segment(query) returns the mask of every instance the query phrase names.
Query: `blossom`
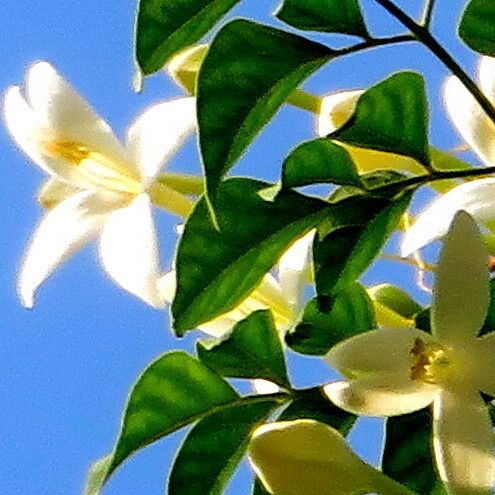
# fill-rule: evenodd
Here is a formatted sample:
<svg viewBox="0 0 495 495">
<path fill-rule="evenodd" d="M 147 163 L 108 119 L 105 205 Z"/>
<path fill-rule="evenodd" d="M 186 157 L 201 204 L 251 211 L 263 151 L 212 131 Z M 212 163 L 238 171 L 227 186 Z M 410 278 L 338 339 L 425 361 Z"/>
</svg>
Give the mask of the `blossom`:
<svg viewBox="0 0 495 495">
<path fill-rule="evenodd" d="M 327 355 L 328 362 L 349 379 L 326 385 L 324 391 L 334 403 L 346 410 L 363 415 L 386 416 L 405 414 L 433 404 L 433 448 L 438 471 L 451 494 L 478 493 L 489 493 L 495 481 L 495 462 L 492 426 L 488 411 L 478 391 L 495 396 L 495 333 L 477 336 L 484 323 L 490 300 L 487 253 L 475 222 L 466 212 L 460 211 L 454 218 L 440 255 L 431 309 L 431 335 L 415 328 L 379 329 L 350 338 L 336 345 Z"/>
<path fill-rule="evenodd" d="M 453 189 L 430 204 L 418 217 L 411 229 L 407 231 L 402 244 L 402 255 L 406 256 L 445 234 L 449 224 L 457 211 L 464 210 L 468 212 L 477 220 L 481 222 L 488 222 L 495 219 L 495 179 L 487 178 L 465 183 Z M 447 80 L 444 89 L 444 98 L 447 110 L 451 119 L 466 142 L 484 163 L 493 166 L 495 162 L 495 125 L 485 113 L 474 98 L 457 78 L 453 76 Z M 495 58 L 483 56 L 480 61 L 479 68 L 480 87 L 486 96 L 495 104 Z"/>
<path fill-rule="evenodd" d="M 256 473 L 269 493 L 280 495 L 351 495 L 375 492 L 393 494 L 405 494 L 410 492 L 368 465 L 353 453 L 340 433 L 326 424 L 313 420 L 303 419 L 293 421 L 279 422 L 262 425 L 254 431 L 248 449 L 249 460 Z"/>
<path fill-rule="evenodd" d="M 56 71 L 48 62 L 40 61 L 31 66 L 27 72 L 24 97 L 19 86 L 9 87 L 4 98 L 4 118 L 8 129 L 19 147 L 50 176 L 41 193 L 41 202 L 51 208 L 42 219 L 36 230 L 23 260 L 18 281 L 18 291 L 23 304 L 28 307 L 33 307 L 35 291 L 60 265 L 86 243 L 98 237 L 100 257 L 105 270 L 120 286 L 155 307 L 161 307 L 163 302 L 158 290 L 159 264 L 157 240 L 151 207 L 151 197 L 175 213 L 185 213 L 191 205 L 188 198 L 160 184 L 154 184 L 154 180 L 163 164 L 170 159 L 184 140 L 194 130 L 196 123 L 194 98 L 184 98 L 170 101 L 153 106 L 140 115 L 128 130 L 125 145 L 118 141 L 108 125 Z"/>
</svg>

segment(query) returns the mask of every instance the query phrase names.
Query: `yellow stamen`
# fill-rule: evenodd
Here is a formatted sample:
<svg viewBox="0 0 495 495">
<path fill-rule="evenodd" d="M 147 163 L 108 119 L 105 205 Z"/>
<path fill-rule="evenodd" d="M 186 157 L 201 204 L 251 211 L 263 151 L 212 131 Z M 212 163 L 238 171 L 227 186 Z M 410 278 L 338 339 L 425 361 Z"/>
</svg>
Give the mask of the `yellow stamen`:
<svg viewBox="0 0 495 495">
<path fill-rule="evenodd" d="M 452 364 L 448 357 L 446 349 L 439 344 L 433 342 L 425 343 L 421 338 L 416 338 L 410 353 L 413 357 L 413 363 L 410 368 L 410 379 L 422 381 L 426 383 L 435 384 L 445 380 L 451 374 Z"/>
</svg>

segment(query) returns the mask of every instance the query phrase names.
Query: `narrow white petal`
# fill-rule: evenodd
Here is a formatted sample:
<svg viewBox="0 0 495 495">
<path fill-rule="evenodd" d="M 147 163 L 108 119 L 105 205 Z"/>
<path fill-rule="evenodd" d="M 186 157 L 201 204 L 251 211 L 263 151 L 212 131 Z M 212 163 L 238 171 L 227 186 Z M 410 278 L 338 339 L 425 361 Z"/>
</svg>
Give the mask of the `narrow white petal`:
<svg viewBox="0 0 495 495">
<path fill-rule="evenodd" d="M 141 176 L 144 181 L 149 183 L 159 172 L 163 164 L 171 159 L 188 136 L 193 132 L 197 125 L 196 116 L 196 99 L 191 97 L 172 100 L 152 106 L 139 116 L 129 129 L 127 139 L 127 147 L 133 162 L 137 164 Z"/>
<path fill-rule="evenodd" d="M 414 328 L 398 328 L 396 329 L 380 329 L 363 333 L 342 341 L 331 349 L 326 356 L 326 361 L 341 373 L 348 377 L 358 376 L 364 373 L 373 373 L 401 371 L 407 374 L 410 364 L 411 356 L 410 352 L 414 345 L 417 338 L 427 342 L 432 339 L 429 335 Z"/>
<path fill-rule="evenodd" d="M 489 286 L 489 274 L 487 265 L 488 253 L 474 219 L 464 211 L 458 211 L 445 238 L 436 273 L 436 279 L 433 294 L 431 317 L 433 335 L 442 341 L 463 346 L 466 341 L 471 341 L 484 324 L 490 299 Z"/>
<path fill-rule="evenodd" d="M 339 407 L 354 414 L 381 417 L 406 414 L 426 407 L 432 402 L 439 390 L 437 386 L 428 384 L 417 380 L 412 380 L 408 374 L 403 372 L 391 372 L 387 373 L 373 373 L 359 377 L 348 382 L 344 381 L 331 383 L 324 386 L 323 391 L 331 401 Z"/>
<path fill-rule="evenodd" d="M 140 194 L 130 204 L 115 211 L 108 218 L 103 228 L 100 243 L 100 254 L 103 265 L 108 274 L 123 288 L 154 307 L 161 308 L 164 304 L 164 298 L 160 295 L 158 287 L 159 271 L 158 243 L 152 213 L 152 207 L 147 194 Z"/>
<path fill-rule="evenodd" d="M 417 217 L 416 221 L 410 229 L 406 231 L 401 248 L 401 255 L 406 258 L 413 252 L 444 235 L 457 211 L 462 210 L 466 211 L 470 214 L 479 222 L 491 220 L 495 217 L 495 179 L 481 179 L 466 183 L 454 188 L 433 202 Z"/>
<path fill-rule="evenodd" d="M 298 311 L 302 307 L 303 291 L 304 287 L 310 279 L 311 267 L 311 249 L 315 231 L 313 230 L 294 242 L 289 248 L 281 257 L 278 263 L 279 279 L 280 287 L 289 304 L 294 308 L 294 311 Z"/>
<path fill-rule="evenodd" d="M 80 189 L 73 186 L 66 182 L 61 181 L 57 178 L 50 178 L 42 184 L 37 195 L 38 202 L 46 209 L 51 209 L 69 197 L 81 191 Z"/>
<path fill-rule="evenodd" d="M 478 155 L 482 161 L 489 165 L 495 164 L 495 126 L 487 116 L 478 103 L 470 93 L 455 76 L 448 78 L 444 88 L 444 94 L 445 104 L 450 117 L 459 132 L 466 142 Z"/>
<path fill-rule="evenodd" d="M 473 376 L 472 381 L 476 389 L 495 397 L 495 331 L 476 339 L 474 345 L 470 346 L 470 353 L 469 366 Z"/>
<path fill-rule="evenodd" d="M 48 62 L 40 61 L 31 66 L 26 77 L 26 88 L 28 99 L 32 108 L 44 125 L 59 135 L 60 139 L 71 140 L 88 146 L 120 162 L 125 160 L 125 153 L 120 143 L 114 135 L 110 127 Z"/>
<path fill-rule="evenodd" d="M 495 103 L 495 58 L 486 56 L 482 56 L 480 59 L 478 71 L 480 84 L 481 89 L 488 99 Z"/>
<path fill-rule="evenodd" d="M 328 95 L 322 98 L 317 125 L 317 132 L 319 136 L 325 136 L 335 131 L 347 122 L 354 112 L 359 98 L 365 92 L 362 90 L 348 91 L 340 92 Z"/>
<path fill-rule="evenodd" d="M 59 204 L 45 215 L 34 234 L 21 267 L 18 282 L 18 290 L 23 306 L 32 307 L 34 303 L 34 294 L 36 290 L 46 278 L 56 270 L 58 266 L 71 256 L 79 249 L 97 235 L 100 228 L 108 211 L 108 206 L 99 195 L 87 192 L 81 192 L 67 199 Z"/>
<path fill-rule="evenodd" d="M 495 482 L 495 465 L 493 429 L 487 409 L 478 393 L 474 391 L 459 393 L 443 390 L 434 401 L 433 444 L 437 468 L 442 480 L 447 483 L 449 495 L 491 494 Z"/>
<path fill-rule="evenodd" d="M 268 394 L 278 393 L 281 389 L 278 385 L 268 380 L 262 379 L 254 379 L 252 382 L 253 388 L 256 393 L 261 395 Z"/>
<path fill-rule="evenodd" d="M 278 495 L 344 495 L 373 492 L 375 472 L 352 452 L 341 435 L 337 431 L 322 423 L 311 420 L 288 421 L 263 425 L 255 431 L 248 448 L 249 461 L 269 492 Z"/>
</svg>

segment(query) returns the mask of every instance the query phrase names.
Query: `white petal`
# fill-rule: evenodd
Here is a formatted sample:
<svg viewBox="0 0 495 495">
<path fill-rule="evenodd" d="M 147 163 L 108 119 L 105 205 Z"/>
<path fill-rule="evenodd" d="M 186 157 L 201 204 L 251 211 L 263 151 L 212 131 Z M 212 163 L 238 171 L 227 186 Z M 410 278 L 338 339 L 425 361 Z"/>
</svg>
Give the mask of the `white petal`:
<svg viewBox="0 0 495 495">
<path fill-rule="evenodd" d="M 495 179 L 480 179 L 466 183 L 454 188 L 433 202 L 417 217 L 416 221 L 410 229 L 406 231 L 401 248 L 401 255 L 405 257 L 445 234 L 456 212 L 460 210 L 468 211 L 479 223 L 495 219 L 495 183 Z"/>
<path fill-rule="evenodd" d="M 301 308 L 302 304 L 303 292 L 304 287 L 310 279 L 311 265 L 311 250 L 315 229 L 294 242 L 289 248 L 281 257 L 278 263 L 279 279 L 280 286 L 283 293 L 289 304 L 297 311 Z"/>
<path fill-rule="evenodd" d="M 441 340 L 453 344 L 463 345 L 467 341 L 473 341 L 475 336 L 484 324 L 490 300 L 489 281 L 489 275 L 487 263 L 488 254 L 478 228 L 472 217 L 464 211 L 459 211 L 456 215 L 446 236 L 437 268 L 431 312 L 432 334 Z"/>
<path fill-rule="evenodd" d="M 147 194 L 141 194 L 128 205 L 113 212 L 108 218 L 103 228 L 100 243 L 100 254 L 103 265 L 108 274 L 123 288 L 154 307 L 159 308 L 163 307 L 165 302 L 158 289 L 159 265 L 158 242 L 152 212 L 152 206 Z"/>
<path fill-rule="evenodd" d="M 333 132 L 343 126 L 355 111 L 358 99 L 365 92 L 362 90 L 348 91 L 340 92 L 328 95 L 322 98 L 317 125 L 317 132 L 319 136 L 325 136 Z"/>
<path fill-rule="evenodd" d="M 448 491 L 451 495 L 490 494 L 495 481 L 495 464 L 493 434 L 492 424 L 486 407 L 478 393 L 456 393 L 444 390 L 434 401 L 434 430 L 433 443 L 437 468 L 441 479 L 447 483 Z"/>
<path fill-rule="evenodd" d="M 87 192 L 81 192 L 67 199 L 46 214 L 39 225 L 31 241 L 23 261 L 18 281 L 18 290 L 23 306 L 32 307 L 34 303 L 34 293 L 44 280 L 61 264 L 85 244 L 95 237 L 99 230 L 109 209 L 102 196 Z"/>
<path fill-rule="evenodd" d="M 39 203 L 46 209 L 51 209 L 69 197 L 81 191 L 80 189 L 74 187 L 67 182 L 63 182 L 56 178 L 51 178 L 44 182 L 38 192 L 37 197 Z"/>
<path fill-rule="evenodd" d="M 478 70 L 479 74 L 480 88 L 489 100 L 495 103 L 495 58 L 486 56 L 481 56 Z"/>
<path fill-rule="evenodd" d="M 380 417 L 406 414 L 423 408 L 431 404 L 439 390 L 437 386 L 424 383 L 418 380 L 412 380 L 407 373 L 401 372 L 393 373 L 373 373 L 354 379 L 349 382 L 344 381 L 331 383 L 324 386 L 323 391 L 331 401 L 339 407 L 354 414 Z"/>
<path fill-rule="evenodd" d="M 407 374 L 410 364 L 411 350 L 415 344 L 415 340 L 419 338 L 424 341 L 428 341 L 432 338 L 426 333 L 414 328 L 399 328 L 395 329 L 382 329 L 366 332 L 344 340 L 332 348 L 326 355 L 326 361 L 344 375 L 348 377 L 359 376 L 364 373 L 374 373 L 400 371 Z"/>
<path fill-rule="evenodd" d="M 142 179 L 148 183 L 158 174 L 163 164 L 171 159 L 189 135 L 193 132 L 197 125 L 196 116 L 196 98 L 188 97 L 169 101 L 152 106 L 139 116 L 129 129 L 127 139 L 127 147 L 133 162 L 137 164 Z"/>
<path fill-rule="evenodd" d="M 44 125 L 59 135 L 60 139 L 66 139 L 81 143 L 114 159 L 118 162 L 125 161 L 126 155 L 120 143 L 114 135 L 110 127 L 69 84 L 49 63 L 42 61 L 34 64 L 29 70 L 26 77 L 26 88 L 28 99 L 33 110 Z"/>
<path fill-rule="evenodd" d="M 491 332 L 476 340 L 474 345 L 470 349 L 470 354 L 469 365 L 472 371 L 472 381 L 476 390 L 480 390 L 488 394 L 495 398 L 495 332 Z"/>
<path fill-rule="evenodd" d="M 299 420 L 287 422 L 281 422 L 264 425 L 255 430 L 248 449 L 249 461 L 269 492 L 278 495 L 346 495 L 373 492 L 375 472 L 352 452 L 341 435 L 337 431 L 326 425 L 312 420 Z"/>
<path fill-rule="evenodd" d="M 254 379 L 252 382 L 253 388 L 256 393 L 261 395 L 266 394 L 273 394 L 278 392 L 282 389 L 277 385 L 269 380 L 261 379 Z"/>
<path fill-rule="evenodd" d="M 478 103 L 470 93 L 456 77 L 453 76 L 447 79 L 444 90 L 444 97 L 447 110 L 451 119 L 466 142 L 478 155 L 482 161 L 489 165 L 495 164 L 495 126 L 487 116 Z"/>
</svg>

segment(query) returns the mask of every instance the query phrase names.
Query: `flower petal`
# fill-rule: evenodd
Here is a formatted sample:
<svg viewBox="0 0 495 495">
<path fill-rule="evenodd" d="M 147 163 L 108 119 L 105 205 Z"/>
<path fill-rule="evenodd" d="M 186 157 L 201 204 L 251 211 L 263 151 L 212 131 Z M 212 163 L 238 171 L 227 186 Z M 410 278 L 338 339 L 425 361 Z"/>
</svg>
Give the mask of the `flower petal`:
<svg viewBox="0 0 495 495">
<path fill-rule="evenodd" d="M 447 79 L 444 89 L 444 97 L 446 108 L 451 119 L 459 132 L 469 146 L 475 151 L 482 161 L 488 165 L 495 164 L 495 126 L 487 116 L 484 111 L 468 90 L 463 85 L 458 78 L 453 76 Z M 482 76 L 487 84 L 486 68 L 484 69 L 485 74 Z"/>
<path fill-rule="evenodd" d="M 472 381 L 476 390 L 480 390 L 485 393 L 495 397 L 495 332 L 491 332 L 475 340 L 475 344 L 470 349 L 469 367 L 473 376 Z"/>
<path fill-rule="evenodd" d="M 26 77 L 26 89 L 29 102 L 33 110 L 45 127 L 55 132 L 59 138 L 70 140 L 81 143 L 114 159 L 118 162 L 126 161 L 126 155 L 121 144 L 113 133 L 110 127 L 48 62 L 40 61 L 31 66 Z"/>
<path fill-rule="evenodd" d="M 37 194 L 37 198 L 42 207 L 46 209 L 51 209 L 69 197 L 81 191 L 80 189 L 74 187 L 68 183 L 55 178 L 51 178 L 43 183 Z"/>
<path fill-rule="evenodd" d="M 442 341 L 463 346 L 467 341 L 473 341 L 475 336 L 484 324 L 490 300 L 489 275 L 487 263 L 488 253 L 474 219 L 467 213 L 461 210 L 457 213 L 445 238 L 444 244 L 437 267 L 431 312 L 432 334 Z"/>
<path fill-rule="evenodd" d="M 280 392 L 281 388 L 277 385 L 269 380 L 261 379 L 253 379 L 252 384 L 253 388 L 256 394 L 262 395 L 267 394 L 272 394 Z"/>
<path fill-rule="evenodd" d="M 327 362 L 341 373 L 348 377 L 359 376 L 364 373 L 399 372 L 408 373 L 410 362 L 410 352 L 418 338 L 424 341 L 432 340 L 428 334 L 414 328 L 399 328 L 395 329 L 380 329 L 363 333 L 344 340 L 330 349 L 325 358 Z"/>
<path fill-rule="evenodd" d="M 312 231 L 295 241 L 281 257 L 278 263 L 279 281 L 281 290 L 288 302 L 294 309 L 294 311 L 298 311 L 302 305 L 303 291 L 305 284 L 310 280 L 311 266 L 311 252 L 313 239 L 316 231 Z"/>
<path fill-rule="evenodd" d="M 255 430 L 248 448 L 249 459 L 255 471 L 262 481 L 269 493 L 288 495 L 349 495 L 355 493 L 366 493 L 373 492 L 375 474 L 373 469 L 367 465 L 352 452 L 341 435 L 334 429 L 320 422 L 305 419 L 294 421 L 280 422 L 263 425 Z"/>
<path fill-rule="evenodd" d="M 390 372 L 388 373 L 373 373 L 354 379 L 349 382 L 343 381 L 330 383 L 323 387 L 323 391 L 332 402 L 339 407 L 349 412 L 359 415 L 376 416 L 380 417 L 406 414 L 423 408 L 429 405 L 434 399 L 439 390 L 437 386 L 428 384 L 417 380 L 412 380 L 406 372 Z"/>
<path fill-rule="evenodd" d="M 411 228 L 406 231 L 401 248 L 401 256 L 406 257 L 431 242 L 443 236 L 447 231 L 449 226 L 457 211 L 464 210 L 474 217 L 479 222 L 495 219 L 495 201 L 491 198 L 495 198 L 495 179 L 489 179 L 481 179 L 466 183 L 454 188 L 433 202 L 419 215 Z"/>
<path fill-rule="evenodd" d="M 159 268 L 158 242 L 152 214 L 152 206 L 147 194 L 140 194 L 130 204 L 115 211 L 108 218 L 103 228 L 100 243 L 100 254 L 103 265 L 108 274 L 123 288 L 154 307 L 159 308 L 164 307 L 164 299 L 160 294 L 158 287 Z"/>
<path fill-rule="evenodd" d="M 137 164 L 142 179 L 149 184 L 154 177 L 158 174 L 163 164 L 171 159 L 188 136 L 193 132 L 197 125 L 196 114 L 196 98 L 188 97 L 169 101 L 153 106 L 142 113 L 130 127 L 127 137 L 127 147 L 133 162 Z"/>
<path fill-rule="evenodd" d="M 77 194 L 63 201 L 45 215 L 34 234 L 21 267 L 18 282 L 18 291 L 23 305 L 31 308 L 34 304 L 34 293 L 44 280 L 52 274 L 58 266 L 71 256 L 79 249 L 97 235 L 110 208 L 102 196 L 85 191 Z"/>
<path fill-rule="evenodd" d="M 493 428 L 487 409 L 478 393 L 474 391 L 459 393 L 443 390 L 434 401 L 433 443 L 436 463 L 440 477 L 447 485 L 449 493 L 454 495 L 483 494 L 492 494 L 491 489 L 495 483 L 495 465 Z"/>
<path fill-rule="evenodd" d="M 495 58 L 486 56 L 482 56 L 480 59 L 478 70 L 479 75 L 480 87 L 483 92 L 490 101 L 495 101 Z"/>
</svg>

